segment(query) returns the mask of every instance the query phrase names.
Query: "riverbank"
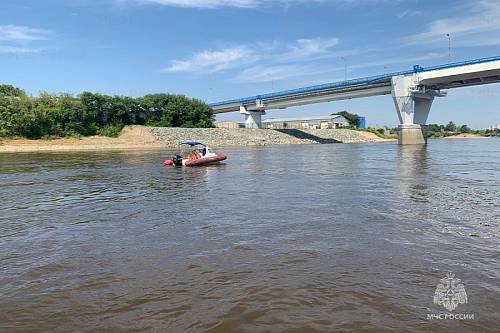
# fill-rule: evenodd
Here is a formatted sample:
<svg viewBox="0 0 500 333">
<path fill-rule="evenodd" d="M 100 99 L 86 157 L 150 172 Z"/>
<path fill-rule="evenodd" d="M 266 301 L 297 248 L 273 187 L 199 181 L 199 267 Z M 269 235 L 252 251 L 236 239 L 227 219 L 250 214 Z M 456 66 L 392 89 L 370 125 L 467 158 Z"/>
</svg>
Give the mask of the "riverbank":
<svg viewBox="0 0 500 333">
<path fill-rule="evenodd" d="M 165 147 L 162 143 L 157 141 L 151 134 L 148 128 L 144 126 L 126 126 L 122 131 L 118 138 L 113 138 L 101 136 L 96 136 L 77 138 L 65 138 L 49 140 L 10 139 L 0 141 L 0 152 L 30 152 L 53 151 L 88 151 L 111 150 L 134 150 L 157 149 Z"/>
<path fill-rule="evenodd" d="M 176 148 L 181 142 L 194 139 L 204 142 L 213 147 L 235 147 L 303 144 L 354 143 L 381 142 L 392 141 L 380 138 L 373 133 L 342 129 L 304 130 L 289 129 L 285 130 L 239 129 L 199 128 L 169 128 L 138 126 L 126 126 L 118 138 L 112 138 L 100 136 L 77 138 L 68 138 L 49 140 L 7 139 L 0 142 L 0 152 L 28 152 L 51 151 L 79 151 L 159 149 L 167 147 Z"/>
<path fill-rule="evenodd" d="M 459 134 L 450 136 L 444 137 L 444 139 L 465 139 L 463 138 L 471 139 L 475 139 L 488 138 L 486 137 L 478 134 L 468 133 L 463 133 Z"/>
</svg>

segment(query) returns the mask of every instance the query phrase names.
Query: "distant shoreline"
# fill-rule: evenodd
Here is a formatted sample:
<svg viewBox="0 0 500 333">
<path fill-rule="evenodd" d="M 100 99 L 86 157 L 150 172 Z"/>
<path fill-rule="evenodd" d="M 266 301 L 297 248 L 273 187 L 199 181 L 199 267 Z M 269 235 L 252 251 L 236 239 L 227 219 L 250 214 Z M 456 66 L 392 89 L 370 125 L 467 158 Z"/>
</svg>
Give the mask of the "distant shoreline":
<svg viewBox="0 0 500 333">
<path fill-rule="evenodd" d="M 286 130 L 238 129 L 204 128 L 167 128 L 140 126 L 125 126 L 119 138 L 114 138 L 99 136 L 76 138 L 64 138 L 49 140 L 10 139 L 0 140 L 0 153 L 66 152 L 119 151 L 155 150 L 171 148 L 178 148 L 181 142 L 194 139 L 202 141 L 215 148 L 269 146 L 311 144 L 346 143 L 395 142 L 397 139 L 383 139 L 370 132 L 344 129 Z M 433 138 L 429 139 L 475 139 L 488 138 L 477 134 L 469 134 L 465 133 L 446 137 Z"/>
<path fill-rule="evenodd" d="M 477 134 L 467 133 L 463 133 L 461 134 L 453 135 L 451 136 L 443 137 L 443 139 L 477 139 L 486 138 L 488 137 Z"/>
<path fill-rule="evenodd" d="M 215 148 L 282 145 L 330 143 L 357 143 L 380 142 L 390 142 L 395 140 L 381 138 L 372 133 L 343 129 L 331 130 L 285 130 L 281 131 L 252 129 L 228 129 L 212 128 L 208 129 L 194 128 L 160 128 L 141 126 L 126 126 L 118 138 L 114 138 L 99 136 L 76 138 L 65 138 L 49 140 L 7 139 L 0 141 L 0 153 L 60 152 L 75 151 L 113 151 L 146 150 L 172 148 L 177 148 L 182 141 L 194 139 L 202 141 Z"/>
<path fill-rule="evenodd" d="M 238 129 L 204 128 L 168 128 L 139 126 L 125 126 L 119 138 L 114 138 L 99 136 L 76 138 L 64 138 L 49 140 L 10 139 L 0 140 L 0 153 L 66 152 L 126 151 L 157 150 L 171 148 L 178 148 L 181 142 L 194 139 L 202 141 L 215 148 L 269 146 L 310 144 L 345 143 L 393 142 L 397 139 L 384 139 L 371 132 L 344 129 L 286 130 Z M 432 138 L 431 139 L 475 139 L 488 138 L 477 134 L 469 134 L 465 133 L 446 137 Z"/>
</svg>

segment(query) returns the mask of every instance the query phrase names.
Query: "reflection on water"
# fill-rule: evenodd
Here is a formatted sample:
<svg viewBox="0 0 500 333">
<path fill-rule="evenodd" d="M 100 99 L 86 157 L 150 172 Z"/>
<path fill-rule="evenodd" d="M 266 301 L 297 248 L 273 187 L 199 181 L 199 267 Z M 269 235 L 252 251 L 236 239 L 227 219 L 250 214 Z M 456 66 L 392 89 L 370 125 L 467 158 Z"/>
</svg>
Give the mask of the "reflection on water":
<svg viewBox="0 0 500 333">
<path fill-rule="evenodd" d="M 427 145 L 406 145 L 404 146 L 398 146 L 399 152 L 398 158 L 399 168 L 398 172 L 401 180 L 400 187 L 401 195 L 406 196 L 414 200 L 424 202 L 428 200 L 428 187 L 429 179 L 428 166 Z"/>
<path fill-rule="evenodd" d="M 472 141 L 431 141 L 427 147 L 402 147 L 392 144 L 295 146 L 228 150 L 228 163 L 215 167 L 188 169 L 162 167 L 162 162 L 172 152 L 118 153 L 0 154 L 0 331 L 16 332 L 37 331 L 58 332 L 79 331 L 256 332 L 378 332 L 390 330 L 410 332 L 488 332 L 500 327 L 499 219 L 500 147 L 498 139 Z M 458 311 L 476 314 L 476 320 L 464 322 L 426 320 L 427 314 L 444 310 L 432 302 L 437 283 L 451 270 L 463 281 L 470 301 Z"/>
</svg>

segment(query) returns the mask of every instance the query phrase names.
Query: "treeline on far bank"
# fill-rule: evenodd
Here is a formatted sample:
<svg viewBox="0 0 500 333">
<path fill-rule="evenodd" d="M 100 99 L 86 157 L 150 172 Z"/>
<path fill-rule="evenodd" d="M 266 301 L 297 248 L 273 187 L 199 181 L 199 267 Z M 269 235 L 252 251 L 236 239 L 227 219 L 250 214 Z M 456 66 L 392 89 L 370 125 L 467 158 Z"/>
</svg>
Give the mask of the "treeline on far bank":
<svg viewBox="0 0 500 333">
<path fill-rule="evenodd" d="M 500 137 L 500 129 L 491 130 L 487 129 L 477 130 L 472 129 L 467 125 L 457 125 L 451 121 L 447 125 L 433 124 L 425 125 L 425 132 L 428 138 L 440 138 L 454 136 L 461 134 L 475 134 L 487 137 Z M 370 132 L 375 134 L 383 138 L 397 138 L 398 128 L 391 128 L 387 127 L 381 128 L 371 128 L 369 127 L 361 130 Z"/>
<path fill-rule="evenodd" d="M 23 90 L 9 85 L 0 85 L 0 137 L 23 137 L 35 139 L 41 138 L 98 135 L 112 136 L 117 137 L 124 125 L 141 125 L 171 127 L 214 127 L 214 117 L 211 108 L 202 101 L 180 95 L 162 94 L 152 94 L 137 98 L 121 96 L 110 96 L 101 94 L 86 92 L 76 96 L 69 94 L 51 94 L 43 92 L 37 97 L 28 96 Z"/>
<path fill-rule="evenodd" d="M 459 134 L 476 134 L 484 136 L 500 136 L 500 130 L 472 130 L 469 126 L 465 125 L 457 125 L 451 121 L 446 125 L 432 124 L 427 125 L 426 128 L 427 136 L 429 137 L 436 138 L 452 136 Z"/>
</svg>

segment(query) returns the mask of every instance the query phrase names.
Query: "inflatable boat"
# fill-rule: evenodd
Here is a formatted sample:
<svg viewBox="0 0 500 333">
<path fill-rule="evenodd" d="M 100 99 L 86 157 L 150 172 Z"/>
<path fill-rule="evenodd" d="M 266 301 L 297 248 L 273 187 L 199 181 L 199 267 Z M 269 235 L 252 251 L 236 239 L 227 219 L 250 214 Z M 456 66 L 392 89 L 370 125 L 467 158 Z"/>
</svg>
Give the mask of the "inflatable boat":
<svg viewBox="0 0 500 333">
<path fill-rule="evenodd" d="M 186 158 L 180 155 L 176 155 L 173 159 L 164 161 L 164 166 L 173 166 L 182 167 L 180 166 L 190 167 L 203 166 L 216 164 L 227 159 L 227 155 L 220 153 L 215 153 L 211 152 L 209 147 L 205 144 L 195 141 L 188 141 L 181 144 L 190 147 L 190 151 Z M 182 155 L 182 148 L 181 153 Z"/>
</svg>

